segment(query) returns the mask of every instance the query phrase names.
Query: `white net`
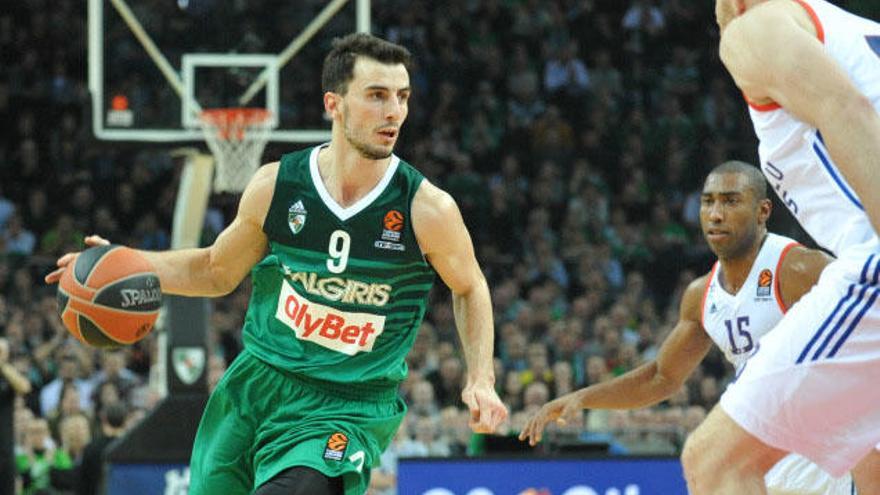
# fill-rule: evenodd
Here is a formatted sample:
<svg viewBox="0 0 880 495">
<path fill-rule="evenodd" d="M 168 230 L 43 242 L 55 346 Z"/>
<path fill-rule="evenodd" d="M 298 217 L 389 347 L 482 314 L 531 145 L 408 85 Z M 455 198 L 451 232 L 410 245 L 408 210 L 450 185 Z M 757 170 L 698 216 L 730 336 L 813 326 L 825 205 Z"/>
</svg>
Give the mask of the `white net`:
<svg viewBox="0 0 880 495">
<path fill-rule="evenodd" d="M 215 192 L 226 192 L 239 193 L 243 191 L 254 173 L 260 165 L 262 154 L 268 140 L 271 128 L 270 112 L 261 108 L 225 108 L 204 110 L 200 115 L 200 122 L 207 143 L 216 161 L 214 185 Z"/>
</svg>

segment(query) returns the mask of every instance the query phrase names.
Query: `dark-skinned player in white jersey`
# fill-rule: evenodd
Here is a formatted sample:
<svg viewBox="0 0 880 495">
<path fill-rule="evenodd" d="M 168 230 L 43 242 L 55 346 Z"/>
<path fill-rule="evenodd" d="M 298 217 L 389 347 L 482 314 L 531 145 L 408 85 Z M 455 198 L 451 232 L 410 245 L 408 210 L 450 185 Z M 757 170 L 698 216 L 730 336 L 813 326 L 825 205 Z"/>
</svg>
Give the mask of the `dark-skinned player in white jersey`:
<svg viewBox="0 0 880 495">
<path fill-rule="evenodd" d="M 716 0 L 716 16 L 720 31 L 719 57 L 746 99 L 757 140 L 761 170 L 785 206 L 817 244 L 835 256 L 812 291 L 777 324 L 737 381 L 724 391 L 718 405 L 688 438 L 681 456 L 689 489 L 693 495 L 757 495 L 765 493 L 764 474 L 790 451 L 802 454 L 835 476 L 851 472 L 861 493 L 880 494 L 880 322 L 880 172 L 880 23 L 852 14 L 825 0 Z"/>
<path fill-rule="evenodd" d="M 700 218 L 703 235 L 718 260 L 709 272 L 691 282 L 682 296 L 678 322 L 661 346 L 656 358 L 614 379 L 578 390 L 550 402 L 531 418 L 519 436 L 534 445 L 541 440 L 544 428 L 554 420 L 564 423 L 578 417 L 583 409 L 635 409 L 657 404 L 669 398 L 681 388 L 715 344 L 739 373 L 758 347 L 761 337 L 772 329 L 787 309 L 796 303 L 816 282 L 831 258 L 823 252 L 806 248 L 788 238 L 769 233 L 766 226 L 773 205 L 767 197 L 767 182 L 757 168 L 744 162 L 730 161 L 716 167 L 705 179 L 701 199 Z M 782 460 L 766 477 L 768 493 L 808 495 L 849 495 L 853 492 L 850 475 L 834 478 L 800 456 L 792 455 Z"/>
</svg>

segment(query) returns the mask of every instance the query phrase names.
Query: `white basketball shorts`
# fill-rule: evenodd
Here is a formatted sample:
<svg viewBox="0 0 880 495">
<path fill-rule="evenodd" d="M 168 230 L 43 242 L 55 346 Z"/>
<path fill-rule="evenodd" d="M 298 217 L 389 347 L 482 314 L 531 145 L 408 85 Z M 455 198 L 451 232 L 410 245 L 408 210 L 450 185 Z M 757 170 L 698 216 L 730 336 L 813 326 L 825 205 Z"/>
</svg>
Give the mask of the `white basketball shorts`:
<svg viewBox="0 0 880 495">
<path fill-rule="evenodd" d="M 768 495 L 851 495 L 855 493 L 852 478 L 848 473 L 839 478 L 835 478 L 804 457 L 794 454 L 790 454 L 777 463 L 765 476 L 765 482 L 767 487 Z"/>
</svg>

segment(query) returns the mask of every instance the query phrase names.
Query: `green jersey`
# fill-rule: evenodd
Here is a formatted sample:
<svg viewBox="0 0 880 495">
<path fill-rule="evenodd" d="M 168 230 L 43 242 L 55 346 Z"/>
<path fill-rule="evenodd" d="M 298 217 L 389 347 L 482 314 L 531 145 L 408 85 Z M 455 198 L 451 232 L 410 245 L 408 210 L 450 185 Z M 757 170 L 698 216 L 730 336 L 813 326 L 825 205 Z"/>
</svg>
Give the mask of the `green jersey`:
<svg viewBox="0 0 880 495">
<path fill-rule="evenodd" d="M 317 161 L 319 147 L 284 155 L 281 160 L 274 193 L 263 228 L 269 239 L 269 254 L 252 269 L 253 291 L 243 330 L 245 348 L 260 359 L 279 369 L 310 379 L 366 388 L 395 386 L 406 377 L 405 357 L 412 346 L 426 309 L 427 297 L 434 280 L 434 273 L 418 246 L 411 220 L 411 203 L 424 177 L 410 165 L 393 156 L 387 171 L 375 188 L 350 207 L 341 207 L 327 191 L 320 176 Z"/>
</svg>

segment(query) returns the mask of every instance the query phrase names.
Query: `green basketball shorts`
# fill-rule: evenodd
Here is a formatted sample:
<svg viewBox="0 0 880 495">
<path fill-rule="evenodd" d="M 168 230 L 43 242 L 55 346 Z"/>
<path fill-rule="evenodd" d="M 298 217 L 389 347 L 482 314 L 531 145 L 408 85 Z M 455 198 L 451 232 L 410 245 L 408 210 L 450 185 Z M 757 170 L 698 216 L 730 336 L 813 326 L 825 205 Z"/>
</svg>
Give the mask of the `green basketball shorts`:
<svg viewBox="0 0 880 495">
<path fill-rule="evenodd" d="M 391 442 L 406 413 L 406 407 L 395 388 L 365 392 L 352 385 L 332 384 L 278 370 L 244 351 L 227 370 L 208 402 L 199 426 L 192 453 L 190 495 L 247 495 L 285 469 L 295 466 L 306 466 L 317 470 L 330 477 L 343 476 L 346 495 L 362 495 L 369 485 L 371 468 L 378 465 L 381 454 Z"/>
</svg>

